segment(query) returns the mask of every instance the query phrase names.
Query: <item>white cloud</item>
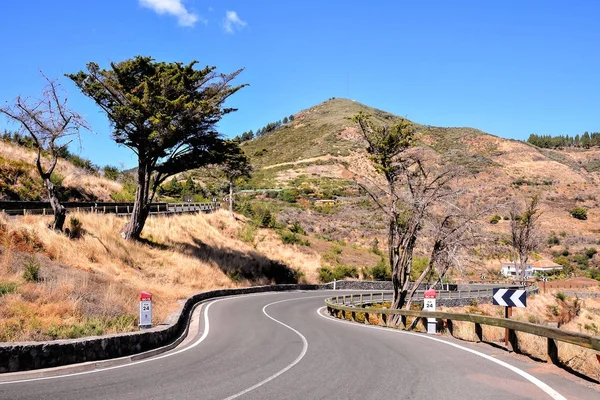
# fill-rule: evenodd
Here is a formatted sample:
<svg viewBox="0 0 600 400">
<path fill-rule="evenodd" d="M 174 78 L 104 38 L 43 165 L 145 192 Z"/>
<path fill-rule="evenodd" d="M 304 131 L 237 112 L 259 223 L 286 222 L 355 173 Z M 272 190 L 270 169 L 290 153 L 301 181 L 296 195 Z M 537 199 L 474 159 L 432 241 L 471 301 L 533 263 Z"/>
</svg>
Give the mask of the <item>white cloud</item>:
<svg viewBox="0 0 600 400">
<path fill-rule="evenodd" d="M 201 17 L 187 10 L 185 6 L 182 4 L 182 0 L 139 0 L 140 5 L 151 9 L 160 14 L 169 14 L 177 17 L 179 24 L 183 26 L 194 26 L 196 22 L 200 21 L 205 23 L 208 22 Z"/>
<path fill-rule="evenodd" d="M 225 31 L 230 34 L 234 34 L 235 30 L 239 30 L 243 28 L 247 25 L 247 22 L 243 21 L 238 15 L 235 11 L 231 11 L 227 10 L 226 12 L 226 16 L 223 22 L 223 27 Z"/>
</svg>

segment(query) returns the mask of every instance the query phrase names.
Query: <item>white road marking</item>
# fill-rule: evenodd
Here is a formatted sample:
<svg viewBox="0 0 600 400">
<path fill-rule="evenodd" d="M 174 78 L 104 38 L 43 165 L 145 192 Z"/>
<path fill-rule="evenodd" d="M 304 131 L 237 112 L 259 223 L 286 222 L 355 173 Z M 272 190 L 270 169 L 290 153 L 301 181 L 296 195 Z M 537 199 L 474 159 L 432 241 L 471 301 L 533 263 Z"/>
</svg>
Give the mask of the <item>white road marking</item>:
<svg viewBox="0 0 600 400">
<path fill-rule="evenodd" d="M 268 304 L 263 307 L 262 312 L 269 318 L 275 322 L 289 329 L 299 336 L 303 343 L 303 348 L 299 356 L 290 364 L 276 373 L 256 384 L 242 391 L 224 399 L 225 400 L 233 400 L 275 379 L 292 368 L 301 361 L 306 354 L 308 349 L 308 344 L 307 340 L 300 332 L 286 324 L 274 318 L 267 313 L 266 310 L 269 306 L 290 301 L 317 298 L 325 298 L 329 296 L 313 296 L 289 299 L 278 301 Z"/>
<path fill-rule="evenodd" d="M 204 312 L 204 331 L 201 337 L 195 342 L 189 346 L 173 352 L 168 352 L 160 356 L 152 357 L 142 360 L 120 365 L 75 373 L 35 378 L 1 382 L 0 385 L 16 384 L 39 381 L 78 376 L 102 372 L 122 368 L 138 365 L 144 363 L 158 360 L 182 353 L 196 347 L 205 340 L 209 332 L 209 326 L 208 311 L 213 303 L 235 299 L 241 297 L 241 296 L 235 296 L 214 300 L 208 303 Z M 264 293 L 241 295 L 247 297 L 275 294 L 281 292 L 270 292 L 268 293 Z M 201 303 L 198 307 L 202 307 L 205 303 Z"/>
<path fill-rule="evenodd" d="M 421 338 L 436 341 L 456 348 L 479 356 L 493 362 L 510 370 L 521 376 L 539 388 L 547 394 L 553 399 L 558 400 L 567 400 L 567 399 L 551 387 L 532 375 L 512 365 L 488 355 L 466 347 L 450 342 L 434 337 L 416 333 L 397 330 L 393 330 L 388 328 L 370 325 L 364 325 L 351 322 L 328 316 L 321 312 L 327 307 L 322 307 L 317 310 L 318 315 L 328 320 L 360 327 L 364 328 L 377 329 L 392 333 L 396 333 L 417 336 Z"/>
</svg>

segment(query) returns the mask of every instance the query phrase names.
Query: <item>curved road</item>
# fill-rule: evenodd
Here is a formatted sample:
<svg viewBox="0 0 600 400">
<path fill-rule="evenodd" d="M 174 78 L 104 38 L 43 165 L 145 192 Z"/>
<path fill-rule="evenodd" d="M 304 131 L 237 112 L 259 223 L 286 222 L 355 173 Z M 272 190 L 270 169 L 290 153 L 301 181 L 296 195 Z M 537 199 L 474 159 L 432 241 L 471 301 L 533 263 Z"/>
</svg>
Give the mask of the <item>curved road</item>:
<svg viewBox="0 0 600 400">
<path fill-rule="evenodd" d="M 0 382 L 0 399 L 145 399 L 229 400 L 234 399 L 444 399 L 599 399 L 598 385 L 585 384 L 554 367 L 515 357 L 486 345 L 472 344 L 438 336 L 429 336 L 348 323 L 330 318 L 322 313 L 323 300 L 334 292 L 320 292 L 273 293 L 224 298 L 205 303 L 202 307 L 198 334 L 171 352 L 135 363 L 89 372 L 38 379 Z"/>
</svg>

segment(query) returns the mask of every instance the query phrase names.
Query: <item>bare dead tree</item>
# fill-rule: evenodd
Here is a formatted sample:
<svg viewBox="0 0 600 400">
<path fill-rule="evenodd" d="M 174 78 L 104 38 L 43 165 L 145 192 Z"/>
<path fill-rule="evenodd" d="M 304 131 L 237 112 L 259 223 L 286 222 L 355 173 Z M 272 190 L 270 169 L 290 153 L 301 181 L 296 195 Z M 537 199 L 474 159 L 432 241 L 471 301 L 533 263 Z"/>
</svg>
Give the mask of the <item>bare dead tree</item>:
<svg viewBox="0 0 600 400">
<path fill-rule="evenodd" d="M 39 98 L 17 96 L 13 104 L 7 104 L 0 108 L 0 113 L 6 115 L 8 119 L 19 124 L 21 131 L 31 136 L 37 149 L 36 167 L 47 191 L 49 201 L 54 212 L 54 221 L 51 227 L 56 230 L 62 231 L 65 219 L 66 211 L 58 199 L 56 185 L 51 181 L 51 176 L 57 164 L 60 152 L 75 138 L 79 139 L 81 129 L 91 130 L 89 126 L 82 116 L 67 107 L 67 95 L 58 82 L 50 79 L 42 74 L 47 83 Z M 49 155 L 49 162 L 44 157 L 45 153 Z"/>
<path fill-rule="evenodd" d="M 427 275 L 427 269 L 432 269 L 449 246 L 461 238 L 459 234 L 468 226 L 467 219 L 451 207 L 443 207 L 456 198 L 458 194 L 457 190 L 450 185 L 463 173 L 459 168 L 443 166 L 437 168 L 430 159 L 428 164 L 418 152 L 413 152 L 403 164 L 403 168 L 405 176 L 406 194 L 404 200 L 406 225 L 399 224 L 399 241 L 396 245 L 399 256 L 397 262 L 397 270 L 403 273 L 402 284 L 394 298 L 392 306 L 396 308 L 409 307 L 417 287 Z M 425 275 L 411 287 L 410 279 L 414 249 L 421 232 L 429 224 L 437 225 L 433 235 L 434 239 L 428 266 L 425 271 Z M 435 215 L 432 210 L 436 207 L 444 208 L 447 214 Z"/>
<path fill-rule="evenodd" d="M 539 221 L 541 213 L 538 207 L 539 201 L 539 196 L 535 195 L 525 204 L 525 208 L 521 214 L 517 202 L 513 202 L 510 213 L 511 244 L 513 252 L 513 261 L 516 269 L 521 280 L 525 280 L 526 267 L 531 253 L 537 249 L 541 243 L 541 233 Z"/>
<path fill-rule="evenodd" d="M 410 309 L 415 292 L 424 280 L 436 272 L 440 283 L 451 268 L 460 265 L 459 254 L 461 250 L 476 240 L 476 221 L 487 212 L 480 207 L 470 207 L 457 202 L 447 202 L 438 213 L 429 216 L 427 220 L 433 244 L 430 252 L 428 265 L 414 283 L 407 297 L 406 309 Z M 456 196 L 460 195 L 458 190 Z"/>
<path fill-rule="evenodd" d="M 376 180 L 366 177 L 361 177 L 364 182 L 357 182 L 375 203 L 388 219 L 388 249 L 389 263 L 391 267 L 394 292 L 392 308 L 400 309 L 408 303 L 414 294 L 414 289 L 410 294 L 410 276 L 415 246 L 426 221 L 430 216 L 432 208 L 457 193 L 450 185 L 460 174 L 460 169 L 434 165 L 434 160 L 426 160 L 421 152 L 413 148 L 414 132 L 411 123 L 402 119 L 396 124 L 390 127 L 373 124 L 368 115 L 359 113 L 352 120 L 358 124 L 361 133 L 367 144 L 367 150 L 375 170 L 385 178 L 385 186 L 377 184 Z M 430 269 L 452 243 L 451 237 L 463 229 L 456 229 L 456 219 L 449 215 L 439 231 L 438 239 L 434 244 Z"/>
</svg>

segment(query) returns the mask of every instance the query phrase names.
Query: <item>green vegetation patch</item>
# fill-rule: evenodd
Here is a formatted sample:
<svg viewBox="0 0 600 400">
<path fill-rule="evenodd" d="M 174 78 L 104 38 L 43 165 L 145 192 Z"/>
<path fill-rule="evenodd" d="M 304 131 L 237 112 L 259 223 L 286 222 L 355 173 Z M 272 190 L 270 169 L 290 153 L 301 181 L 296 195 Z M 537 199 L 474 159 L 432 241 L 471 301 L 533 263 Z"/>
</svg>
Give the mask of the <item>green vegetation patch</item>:
<svg viewBox="0 0 600 400">
<path fill-rule="evenodd" d="M 120 316 L 111 318 L 102 317 L 88 318 L 84 322 L 67 325 L 56 326 L 48 329 L 46 333 L 54 339 L 72 339 L 89 336 L 97 336 L 102 335 L 108 332 L 124 332 L 133 331 L 136 327 L 137 316 L 131 314 L 125 314 Z"/>
<path fill-rule="evenodd" d="M 44 189 L 40 178 L 37 178 L 35 169 L 33 165 L 21 161 L 11 160 L 0 156 L 0 198 L 4 198 L 10 200 L 39 201 L 42 193 Z"/>
</svg>

